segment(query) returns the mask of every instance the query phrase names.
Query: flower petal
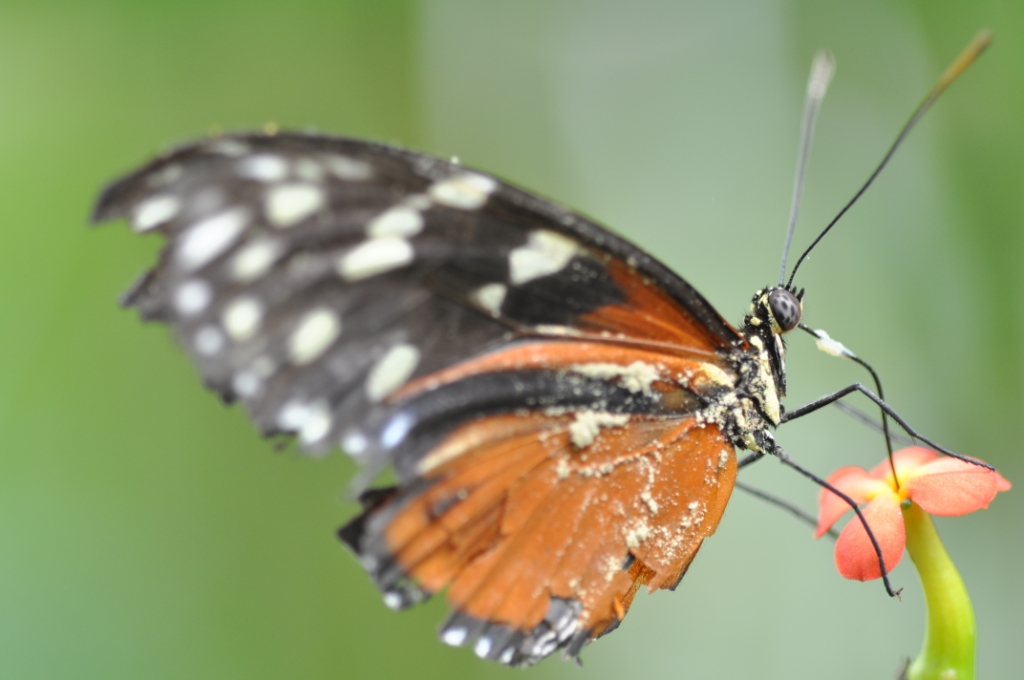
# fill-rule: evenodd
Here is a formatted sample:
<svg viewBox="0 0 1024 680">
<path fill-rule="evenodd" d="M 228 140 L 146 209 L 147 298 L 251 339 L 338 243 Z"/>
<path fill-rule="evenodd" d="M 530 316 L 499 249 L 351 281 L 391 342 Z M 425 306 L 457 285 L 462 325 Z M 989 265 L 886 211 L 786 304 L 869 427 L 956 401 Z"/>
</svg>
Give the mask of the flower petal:
<svg viewBox="0 0 1024 680">
<path fill-rule="evenodd" d="M 911 446 L 893 452 L 893 462 L 901 480 L 905 479 L 916 468 L 930 462 L 938 457 L 937 453 L 933 450 L 917 446 Z M 870 470 L 871 476 L 891 482 L 891 468 L 887 458 Z"/>
<path fill-rule="evenodd" d="M 898 497 L 892 492 L 875 497 L 862 511 L 881 549 L 886 568 L 889 572 L 899 563 L 904 551 L 906 535 Z M 835 560 L 839 572 L 844 578 L 863 581 L 877 579 L 882 575 L 873 545 L 859 518 L 853 517 L 843 529 L 835 546 Z"/>
<path fill-rule="evenodd" d="M 941 516 L 958 516 L 986 508 L 1001 488 L 1009 483 L 997 472 L 953 458 L 942 458 L 922 466 L 914 471 L 904 482 L 905 494 L 929 513 Z"/>
<path fill-rule="evenodd" d="M 850 497 L 855 503 L 862 503 L 870 500 L 880 493 L 889 492 L 889 487 L 881 480 L 873 478 L 863 468 L 851 466 L 842 468 L 833 473 L 827 480 L 829 484 Z M 819 494 L 819 519 L 815 534 L 816 539 L 822 536 L 842 515 L 851 510 L 850 505 L 844 500 L 826 488 L 822 488 Z"/>
</svg>

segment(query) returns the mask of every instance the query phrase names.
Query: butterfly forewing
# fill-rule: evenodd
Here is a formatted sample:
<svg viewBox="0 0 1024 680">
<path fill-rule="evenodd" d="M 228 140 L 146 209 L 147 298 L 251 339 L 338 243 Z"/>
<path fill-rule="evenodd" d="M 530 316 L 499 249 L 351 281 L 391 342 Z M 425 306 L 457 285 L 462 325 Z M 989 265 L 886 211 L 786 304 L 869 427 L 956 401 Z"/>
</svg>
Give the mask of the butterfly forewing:
<svg viewBox="0 0 1024 680">
<path fill-rule="evenodd" d="M 365 512 L 342 531 L 393 606 L 405 606 L 447 586 L 454 613 L 442 636 L 453 645 L 477 636 L 477 654 L 509 663 L 528 663 L 562 647 L 574 655 L 586 641 L 618 625 L 640 583 L 662 588 L 676 583 L 704 538 L 714 530 L 731 489 L 734 464 L 731 443 L 697 412 L 710 396 L 727 385 L 725 352 L 744 341 L 693 288 L 645 253 L 575 213 L 457 164 L 368 142 L 298 134 L 227 136 L 182 147 L 107 188 L 96 209 L 95 219 L 127 217 L 138 232 L 162 232 L 168 240 L 157 266 L 144 275 L 124 299 L 145 317 L 169 323 L 211 387 L 227 399 L 243 401 L 263 433 L 294 433 L 307 451 L 324 452 L 340 445 L 374 472 L 393 464 L 399 483 L 396 489 L 367 493 Z"/>
</svg>

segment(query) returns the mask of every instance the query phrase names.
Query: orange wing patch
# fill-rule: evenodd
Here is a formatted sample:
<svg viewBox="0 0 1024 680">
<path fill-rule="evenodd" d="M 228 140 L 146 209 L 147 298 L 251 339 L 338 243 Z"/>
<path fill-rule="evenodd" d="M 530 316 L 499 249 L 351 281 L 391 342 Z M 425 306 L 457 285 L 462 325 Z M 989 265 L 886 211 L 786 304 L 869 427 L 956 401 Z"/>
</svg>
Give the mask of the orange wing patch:
<svg viewBox="0 0 1024 680">
<path fill-rule="evenodd" d="M 485 627 L 476 647 L 480 655 L 529 663 L 561 646 L 574 655 L 584 643 L 619 624 L 640 585 L 647 584 L 650 590 L 675 587 L 704 539 L 717 528 L 734 483 L 736 468 L 734 450 L 715 425 L 698 425 L 697 418 L 656 418 L 634 415 L 590 414 L 583 447 L 579 436 L 581 412 L 561 415 L 511 414 L 484 418 L 459 427 L 425 458 L 427 489 L 405 494 L 386 505 L 390 519 L 382 529 L 383 543 L 397 568 L 429 593 L 448 587 L 448 602 L 461 618 Z M 461 631 L 445 640 L 459 645 L 468 637 Z M 504 638 L 484 637 L 490 629 L 505 631 Z M 552 615 L 552 610 L 560 614 L 558 633 Z"/>
<path fill-rule="evenodd" d="M 608 272 L 625 294 L 626 300 L 622 305 L 607 305 L 581 317 L 574 326 L 599 333 L 611 334 L 616 337 L 651 341 L 692 351 L 713 354 L 727 345 L 690 311 L 683 307 L 656 284 L 619 259 L 611 258 L 607 264 Z M 742 337 L 736 332 L 737 340 Z M 732 328 L 723 320 L 725 326 Z"/>
</svg>

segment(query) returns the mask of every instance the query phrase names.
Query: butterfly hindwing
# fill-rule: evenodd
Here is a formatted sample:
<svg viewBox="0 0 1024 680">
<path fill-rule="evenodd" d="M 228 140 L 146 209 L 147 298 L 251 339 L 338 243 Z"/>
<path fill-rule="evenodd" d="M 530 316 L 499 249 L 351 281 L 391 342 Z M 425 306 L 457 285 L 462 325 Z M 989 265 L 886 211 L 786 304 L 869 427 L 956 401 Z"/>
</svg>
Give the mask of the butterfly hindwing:
<svg viewBox="0 0 1024 680">
<path fill-rule="evenodd" d="M 531 663 L 561 647 L 574 656 L 582 644 L 619 624 L 639 586 L 674 588 L 705 537 L 715 530 L 731 491 L 736 467 L 733 449 L 715 426 L 703 426 L 696 417 L 596 416 L 581 443 L 578 415 L 506 414 L 473 420 L 452 431 L 424 460 L 421 479 L 370 508 L 341 532 L 395 608 L 410 605 L 447 586 L 453 616 L 440 632 L 444 641 L 461 646 L 475 636 L 477 654 L 517 665 Z"/>
</svg>

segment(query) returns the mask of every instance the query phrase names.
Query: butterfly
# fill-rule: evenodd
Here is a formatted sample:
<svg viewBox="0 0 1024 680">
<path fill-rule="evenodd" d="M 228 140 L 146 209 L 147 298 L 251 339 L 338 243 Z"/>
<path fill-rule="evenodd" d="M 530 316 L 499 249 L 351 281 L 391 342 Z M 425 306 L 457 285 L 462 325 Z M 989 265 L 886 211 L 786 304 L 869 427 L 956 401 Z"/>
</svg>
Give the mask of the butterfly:
<svg viewBox="0 0 1024 680">
<path fill-rule="evenodd" d="M 323 454 L 339 446 L 365 466 L 364 485 L 389 466 L 398 483 L 362 491 L 363 512 L 340 530 L 393 609 L 406 608 L 446 588 L 452 615 L 440 633 L 453 646 L 474 640 L 477 655 L 519 666 L 561 649 L 574 657 L 587 642 L 619 625 L 639 587 L 674 588 L 722 515 L 736 477 L 735 447 L 758 448 L 764 433 L 779 422 L 785 386 L 781 332 L 797 325 L 802 302 L 787 288 L 759 291 L 741 330 L 727 323 L 692 286 L 644 251 L 570 210 L 450 161 L 364 141 L 303 134 L 229 135 L 174 150 L 107 188 L 95 209 L 96 220 L 126 217 L 137 232 L 160 232 L 168 239 L 158 262 L 122 299 L 147 319 L 168 323 L 210 387 L 228 401 L 242 401 L 264 435 L 291 434 L 311 453 Z"/>
<path fill-rule="evenodd" d="M 162 234 L 166 241 L 157 263 L 122 298 L 146 320 L 168 323 L 209 387 L 228 402 L 241 401 L 263 435 L 294 435 L 303 449 L 318 456 L 339 447 L 363 466 L 357 482 L 362 511 L 338 531 L 394 610 L 409 607 L 443 591 L 451 612 L 439 635 L 450 646 L 472 645 L 477 656 L 509 665 L 529 665 L 561 649 L 568 658 L 621 623 L 638 589 L 675 589 L 706 538 L 716 530 L 735 484 L 738 447 L 758 453 L 776 452 L 771 430 L 783 422 L 786 383 L 784 334 L 800 326 L 804 292 L 782 283 L 757 290 L 738 329 L 726 321 L 696 289 L 654 257 L 584 216 L 456 162 L 372 142 L 313 134 L 271 133 L 222 135 L 173 149 L 104 189 L 93 214 L 96 222 L 126 217 L 136 232 Z M 384 470 L 391 470 L 395 483 L 373 486 Z"/>
</svg>

